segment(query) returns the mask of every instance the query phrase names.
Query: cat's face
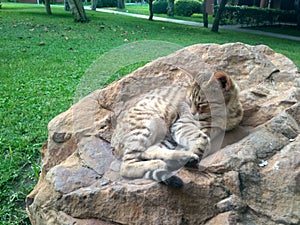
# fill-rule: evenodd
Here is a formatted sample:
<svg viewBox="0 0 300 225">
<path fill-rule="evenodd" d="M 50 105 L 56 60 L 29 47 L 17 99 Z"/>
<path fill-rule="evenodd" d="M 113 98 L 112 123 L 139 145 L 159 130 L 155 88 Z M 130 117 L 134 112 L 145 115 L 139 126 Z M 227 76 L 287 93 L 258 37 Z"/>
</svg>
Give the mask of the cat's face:
<svg viewBox="0 0 300 225">
<path fill-rule="evenodd" d="M 207 119 L 214 110 L 214 113 L 219 113 L 215 111 L 220 111 L 221 108 L 225 109 L 226 105 L 230 100 L 230 99 L 234 93 L 234 87 L 232 79 L 223 71 L 218 71 L 213 74 L 206 74 L 202 76 L 199 83 L 201 84 L 199 90 L 194 90 L 192 94 L 192 98 L 195 109 L 199 115 L 199 119 L 201 120 Z"/>
</svg>

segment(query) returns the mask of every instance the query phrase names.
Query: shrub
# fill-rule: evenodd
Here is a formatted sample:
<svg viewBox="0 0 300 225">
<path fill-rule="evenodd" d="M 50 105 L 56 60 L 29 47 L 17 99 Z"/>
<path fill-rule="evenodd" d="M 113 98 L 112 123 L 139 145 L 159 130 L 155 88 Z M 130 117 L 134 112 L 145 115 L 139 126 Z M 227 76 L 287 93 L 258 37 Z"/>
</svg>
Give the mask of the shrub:
<svg viewBox="0 0 300 225">
<path fill-rule="evenodd" d="M 168 3 L 167 0 L 157 0 L 153 2 L 153 13 L 160 14 L 166 14 L 167 12 Z"/>
<path fill-rule="evenodd" d="M 116 7 L 117 5 L 117 0 L 98 0 L 97 2 L 97 6 L 98 8 L 107 7 Z"/>
<path fill-rule="evenodd" d="M 189 17 L 194 13 L 201 13 L 202 11 L 202 6 L 200 2 L 195 0 L 178 0 L 176 1 L 175 2 L 175 13 L 176 15 Z"/>
<path fill-rule="evenodd" d="M 236 23 L 249 26 L 270 25 L 277 23 L 290 22 L 296 22 L 296 15 L 295 11 L 279 10 L 275 9 L 261 8 L 256 7 L 234 6 L 226 6 L 224 11 L 222 15 L 222 19 L 221 24 Z M 214 11 L 218 11 L 218 6 L 216 6 Z"/>
</svg>

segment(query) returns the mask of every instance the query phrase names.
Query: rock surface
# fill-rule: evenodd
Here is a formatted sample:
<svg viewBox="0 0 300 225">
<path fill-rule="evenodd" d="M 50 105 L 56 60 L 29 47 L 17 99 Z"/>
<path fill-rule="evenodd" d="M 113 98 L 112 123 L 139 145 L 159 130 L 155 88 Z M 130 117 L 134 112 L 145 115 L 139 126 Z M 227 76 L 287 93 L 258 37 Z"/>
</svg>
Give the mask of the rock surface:
<svg viewBox="0 0 300 225">
<path fill-rule="evenodd" d="M 259 224 L 277 225 L 282 224 L 300 224 L 300 78 L 296 67 L 289 59 L 265 46 L 251 46 L 240 43 L 223 44 L 201 44 L 188 47 L 152 62 L 103 89 L 95 91 L 52 120 L 48 126 L 49 134 L 47 142 L 42 151 L 43 162 L 39 182 L 26 199 L 28 214 L 33 225 L 65 225 L 69 224 L 86 225 L 133 224 L 166 225 Z M 110 139 L 117 120 L 133 98 L 154 88 L 174 82 L 181 82 L 183 77 L 187 72 L 196 77 L 207 71 L 224 70 L 237 81 L 241 89 L 241 98 L 245 112 L 241 127 L 227 134 L 222 149 L 208 156 L 201 161 L 201 170 L 182 169 L 177 173 L 186 183 L 182 189 L 176 190 L 148 180 L 124 180 L 118 174 L 119 166 L 118 153 L 113 151 L 110 145 Z"/>
</svg>

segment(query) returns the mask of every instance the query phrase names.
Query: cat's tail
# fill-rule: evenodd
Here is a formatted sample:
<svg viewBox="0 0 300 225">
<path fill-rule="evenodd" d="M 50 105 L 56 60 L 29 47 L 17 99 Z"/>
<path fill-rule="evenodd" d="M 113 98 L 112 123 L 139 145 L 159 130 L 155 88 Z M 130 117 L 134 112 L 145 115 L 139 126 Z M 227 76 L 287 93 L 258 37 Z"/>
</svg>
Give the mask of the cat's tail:
<svg viewBox="0 0 300 225">
<path fill-rule="evenodd" d="M 174 175 L 167 170 L 163 169 L 156 169 L 158 170 L 148 171 L 146 172 L 144 176 L 144 178 L 154 180 L 161 183 L 177 189 L 183 187 L 184 184 L 182 180 L 178 177 Z"/>
</svg>

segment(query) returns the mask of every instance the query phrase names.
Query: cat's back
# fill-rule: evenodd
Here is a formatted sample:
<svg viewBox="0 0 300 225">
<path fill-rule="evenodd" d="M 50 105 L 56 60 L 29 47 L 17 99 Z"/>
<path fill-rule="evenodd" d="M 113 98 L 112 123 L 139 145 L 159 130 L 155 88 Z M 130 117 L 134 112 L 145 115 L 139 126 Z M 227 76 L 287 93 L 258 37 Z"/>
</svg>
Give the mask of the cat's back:
<svg viewBox="0 0 300 225">
<path fill-rule="evenodd" d="M 124 117 L 123 122 L 129 122 L 133 120 L 139 121 L 140 123 L 144 120 L 150 120 L 153 118 L 159 118 L 165 120 L 167 123 L 171 117 L 174 117 L 174 114 L 177 114 L 177 107 L 179 103 L 185 100 L 186 96 L 186 88 L 181 86 L 173 85 L 172 86 L 168 86 L 160 88 L 153 90 L 148 93 L 141 96 L 137 100 L 125 113 Z"/>
<path fill-rule="evenodd" d="M 123 155 L 122 151 L 125 149 L 136 149 L 132 145 L 144 147 L 149 146 L 155 143 L 158 143 L 164 139 L 169 129 L 170 125 L 174 122 L 177 117 L 178 113 L 177 107 L 179 103 L 185 100 L 186 96 L 186 88 L 181 86 L 171 85 L 153 90 L 133 100 L 132 105 L 125 110 L 117 122 L 111 141 L 112 146 L 118 151 L 117 155 Z"/>
</svg>

